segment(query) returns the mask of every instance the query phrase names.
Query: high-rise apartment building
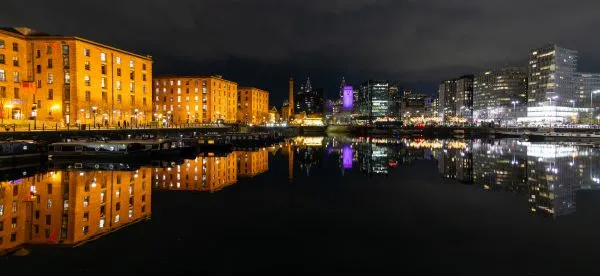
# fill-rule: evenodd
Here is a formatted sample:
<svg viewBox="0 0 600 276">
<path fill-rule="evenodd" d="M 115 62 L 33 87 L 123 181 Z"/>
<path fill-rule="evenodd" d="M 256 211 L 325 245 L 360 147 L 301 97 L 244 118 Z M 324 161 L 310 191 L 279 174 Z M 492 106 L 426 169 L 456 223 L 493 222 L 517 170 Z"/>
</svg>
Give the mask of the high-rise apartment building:
<svg viewBox="0 0 600 276">
<path fill-rule="evenodd" d="M 528 86 L 528 107 L 536 107 L 541 104 L 547 106 L 572 106 L 571 101 L 576 100 L 576 83 L 575 79 L 576 75 L 578 56 L 577 51 L 562 48 L 556 45 L 548 45 L 530 51 L 529 57 L 528 72 L 529 81 Z"/>
<path fill-rule="evenodd" d="M 473 75 L 465 75 L 455 79 L 445 81 L 438 86 L 438 113 L 442 121 L 447 122 L 457 119 L 464 120 L 470 120 L 472 117 L 473 89 Z"/>
<path fill-rule="evenodd" d="M 370 80 L 361 84 L 358 95 L 358 103 L 357 103 L 360 115 L 370 121 L 373 121 L 381 118 L 385 118 L 393 115 L 392 112 L 392 99 L 389 92 L 389 85 L 388 81 L 380 80 Z"/>
<path fill-rule="evenodd" d="M 448 119 L 456 116 L 455 102 L 456 102 L 456 80 L 447 80 L 439 85 L 438 94 L 438 114 L 443 122 L 448 120 Z"/>
<path fill-rule="evenodd" d="M 84 124 L 115 125 L 119 122 L 130 124 L 143 124 L 150 121 L 152 108 L 151 99 L 152 57 L 139 55 L 74 36 L 58 36 L 43 34 L 27 28 L 0 28 L 0 116 L 4 123 L 27 124 L 34 122 L 51 124 L 70 125 Z"/>
<path fill-rule="evenodd" d="M 600 98 L 597 94 L 600 89 L 600 73 L 578 73 L 576 76 L 576 94 L 574 97 L 576 106 L 583 107 L 591 107 L 592 103 L 594 108 L 600 106 Z M 589 97 L 595 97 L 592 99 Z"/>
<path fill-rule="evenodd" d="M 509 67 L 490 70 L 476 75 L 473 84 L 473 115 L 475 121 L 493 121 L 500 122 L 506 120 L 515 120 L 516 118 L 525 116 L 527 104 L 527 69 L 520 67 Z"/>
<path fill-rule="evenodd" d="M 295 114 L 304 113 L 307 115 L 320 114 L 324 114 L 324 108 L 323 89 L 319 88 L 313 88 L 310 81 L 310 78 L 307 78 L 307 81 L 301 86 L 299 91 L 296 94 L 294 98 L 295 106 Z"/>
<path fill-rule="evenodd" d="M 470 120 L 472 117 L 473 95 L 473 75 L 465 75 L 455 80 L 456 84 L 455 101 L 454 103 L 455 105 L 454 109 L 458 117 Z"/>
<path fill-rule="evenodd" d="M 191 76 L 163 76 L 154 78 L 153 87 L 154 109 L 155 120 L 168 124 L 193 123 L 205 123 L 226 122 L 231 123 L 236 122 L 238 109 L 237 98 L 238 90 L 237 83 L 224 79 L 220 76 L 199 77 Z"/>
<path fill-rule="evenodd" d="M 240 122 L 248 124 L 265 124 L 269 118 L 269 93 L 264 90 L 252 87 L 238 87 L 237 102 L 238 102 L 237 119 Z"/>
</svg>

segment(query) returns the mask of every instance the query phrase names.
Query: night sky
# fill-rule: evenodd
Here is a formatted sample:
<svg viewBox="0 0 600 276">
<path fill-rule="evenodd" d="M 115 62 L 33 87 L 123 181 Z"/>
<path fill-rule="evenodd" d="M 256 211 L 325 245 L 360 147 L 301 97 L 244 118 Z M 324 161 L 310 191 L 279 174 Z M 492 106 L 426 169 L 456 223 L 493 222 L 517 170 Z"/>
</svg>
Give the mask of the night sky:
<svg viewBox="0 0 600 276">
<path fill-rule="evenodd" d="M 542 1 L 514 0 L 290 0 L 125 0 L 86 1 L 76 0 L 2 0 L 0 11 L 0 26 L 25 26 L 51 34 L 76 35 L 120 48 L 154 56 L 154 75 L 171 74 L 198 75 L 220 74 L 243 85 L 265 88 L 271 92 L 271 103 L 279 106 L 287 94 L 287 81 L 290 75 L 303 82 L 310 75 L 314 87 L 323 87 L 328 98 L 337 95 L 341 77 L 345 76 L 349 83 L 354 85 L 368 79 L 388 79 L 433 95 L 439 81 L 479 70 L 497 64 L 524 65 L 529 49 L 553 42 L 580 52 L 579 70 L 600 72 L 600 39 L 598 35 L 600 2 L 592 0 L 546 0 Z"/>
</svg>

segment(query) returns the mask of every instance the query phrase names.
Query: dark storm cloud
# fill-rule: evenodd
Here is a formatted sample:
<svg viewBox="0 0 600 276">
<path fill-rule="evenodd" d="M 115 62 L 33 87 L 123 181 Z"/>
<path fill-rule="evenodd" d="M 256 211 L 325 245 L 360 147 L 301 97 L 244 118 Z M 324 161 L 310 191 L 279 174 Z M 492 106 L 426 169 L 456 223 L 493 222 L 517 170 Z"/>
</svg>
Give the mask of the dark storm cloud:
<svg viewBox="0 0 600 276">
<path fill-rule="evenodd" d="M 596 35 L 600 20 L 597 15 L 600 5 L 595 1 L 574 1 L 554 0 L 538 1 L 516 0 L 491 1 L 473 0 L 381 0 L 222 0 L 218 1 L 196 0 L 166 1 L 153 0 L 143 1 L 60 1 L 4 0 L 0 12 L 0 25 L 28 26 L 51 33 L 78 35 L 142 53 L 153 54 L 157 73 L 207 73 L 224 72 L 232 78 L 251 85 L 264 86 L 272 90 L 286 90 L 285 75 L 300 74 L 296 77 L 313 76 L 332 96 L 341 76 L 345 75 L 355 82 L 370 78 L 384 78 L 406 82 L 433 82 L 502 62 L 516 63 L 524 60 L 529 49 L 552 41 L 581 52 L 580 63 L 588 70 L 600 70 L 592 61 L 599 60 L 600 40 Z M 264 71 L 243 72 L 257 67 Z"/>
</svg>

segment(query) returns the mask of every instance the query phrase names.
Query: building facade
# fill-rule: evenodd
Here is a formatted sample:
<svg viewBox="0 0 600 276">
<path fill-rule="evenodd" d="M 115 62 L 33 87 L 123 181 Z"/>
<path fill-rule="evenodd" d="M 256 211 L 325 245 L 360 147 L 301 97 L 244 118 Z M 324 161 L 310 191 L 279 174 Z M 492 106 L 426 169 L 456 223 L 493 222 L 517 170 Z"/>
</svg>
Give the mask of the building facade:
<svg viewBox="0 0 600 276">
<path fill-rule="evenodd" d="M 492 121 L 500 123 L 504 121 L 513 120 L 526 115 L 527 97 L 527 72 L 525 68 L 517 67 L 512 67 L 490 70 L 476 75 L 473 84 L 473 112 L 474 120 L 478 122 L 483 121 Z"/>
<path fill-rule="evenodd" d="M 248 124 L 265 124 L 269 119 L 269 93 L 264 90 L 252 87 L 238 87 L 238 102 L 237 121 Z"/>
<path fill-rule="evenodd" d="M 389 85 L 388 81 L 380 80 L 370 80 L 361 84 L 358 95 L 358 103 L 357 103 L 360 116 L 370 121 L 392 117 L 392 107 L 393 103 L 389 91 Z"/>
<path fill-rule="evenodd" d="M 307 115 L 313 115 L 317 114 L 322 115 L 324 112 L 324 106 L 323 89 L 319 88 L 313 88 L 310 81 L 310 78 L 307 78 L 307 81 L 301 86 L 299 91 L 296 94 L 294 98 L 295 106 L 295 114 L 303 113 Z"/>
<path fill-rule="evenodd" d="M 540 105 L 551 106 L 571 106 L 571 100 L 576 100 L 575 78 L 577 67 L 578 56 L 577 51 L 562 48 L 556 45 L 547 45 L 530 51 L 529 59 L 528 74 L 529 79 L 528 88 L 528 107 L 536 107 Z"/>
<path fill-rule="evenodd" d="M 451 118 L 456 116 L 455 104 L 456 100 L 455 98 L 456 86 L 456 80 L 447 80 L 439 85 L 438 90 L 438 114 L 442 122 L 445 122 Z"/>
<path fill-rule="evenodd" d="M 455 105 L 454 109 L 457 117 L 465 119 L 470 121 L 472 118 L 473 96 L 473 83 L 474 79 L 473 75 L 466 75 L 456 79 Z"/>
<path fill-rule="evenodd" d="M 153 84 L 154 114 L 156 120 L 165 124 L 198 123 L 211 123 L 222 122 L 233 123 L 237 121 L 238 103 L 238 92 L 237 83 L 224 79 L 220 76 L 199 77 L 189 76 L 186 77 L 168 76 L 155 77 Z"/>
<path fill-rule="evenodd" d="M 418 93 L 414 93 L 410 92 L 412 93 L 407 93 L 401 98 L 400 103 L 400 108 L 403 120 L 404 119 L 421 116 L 426 116 L 426 100 L 428 97 L 424 94 Z"/>
<path fill-rule="evenodd" d="M 152 60 L 150 56 L 142 56 L 78 37 L 46 35 L 26 28 L 1 28 L 0 33 L 0 96 L 2 120 L 6 123 L 24 124 L 37 123 L 62 126 L 83 124 L 109 126 L 125 123 L 130 125 L 147 123 L 152 119 L 151 114 L 152 107 L 151 100 Z"/>
<path fill-rule="evenodd" d="M 600 91 L 600 73 L 578 73 L 576 76 L 576 92 L 575 99 L 577 100 L 575 104 L 580 107 L 588 107 L 597 108 L 600 104 L 600 98 L 595 98 Z"/>
</svg>

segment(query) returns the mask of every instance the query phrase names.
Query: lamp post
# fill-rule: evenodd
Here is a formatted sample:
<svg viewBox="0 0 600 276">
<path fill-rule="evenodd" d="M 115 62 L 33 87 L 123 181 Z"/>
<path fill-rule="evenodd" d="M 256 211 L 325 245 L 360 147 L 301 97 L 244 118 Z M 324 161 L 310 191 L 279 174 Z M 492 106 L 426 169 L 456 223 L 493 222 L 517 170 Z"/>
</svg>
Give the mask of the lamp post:
<svg viewBox="0 0 600 276">
<path fill-rule="evenodd" d="M 515 120 L 516 123 L 517 117 L 516 104 L 520 103 L 517 101 L 511 101 L 512 106 L 513 104 L 513 109 Z"/>
<path fill-rule="evenodd" d="M 550 102 L 549 105 L 552 106 L 552 102 L 553 98 L 554 100 L 558 99 L 558 96 L 554 96 L 546 98 L 550 101 L 548 102 Z M 554 106 L 555 112 L 555 118 L 554 118 L 555 120 L 557 116 L 558 118 L 557 113 L 557 108 L 558 107 Z M 551 123 L 550 127 L 552 127 L 552 120 L 551 122 L 550 125 Z"/>
<path fill-rule="evenodd" d="M 137 109 L 135 109 L 134 112 L 135 121 L 136 125 L 136 129 L 138 126 L 138 114 L 139 110 Z"/>
<path fill-rule="evenodd" d="M 575 108 L 575 100 L 570 100 L 568 101 L 572 103 L 572 107 Z"/>
<path fill-rule="evenodd" d="M 10 104 L 7 104 L 3 107 L 7 108 L 7 119 L 12 119 L 11 109 L 13 108 L 13 105 L 9 103 Z"/>
<path fill-rule="evenodd" d="M 92 106 L 93 120 L 94 128 L 96 128 L 96 120 L 97 108 L 96 106 Z"/>
</svg>

